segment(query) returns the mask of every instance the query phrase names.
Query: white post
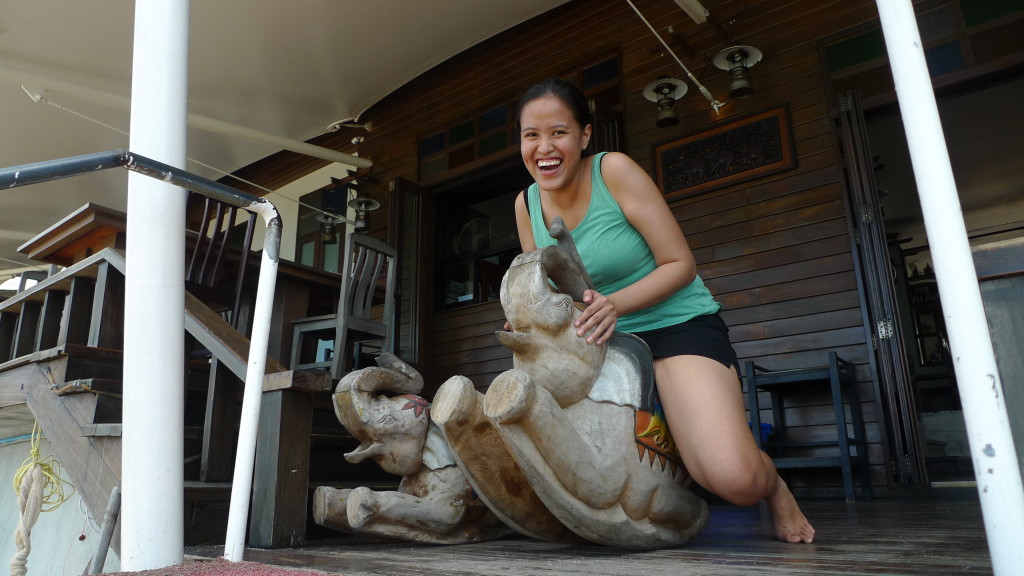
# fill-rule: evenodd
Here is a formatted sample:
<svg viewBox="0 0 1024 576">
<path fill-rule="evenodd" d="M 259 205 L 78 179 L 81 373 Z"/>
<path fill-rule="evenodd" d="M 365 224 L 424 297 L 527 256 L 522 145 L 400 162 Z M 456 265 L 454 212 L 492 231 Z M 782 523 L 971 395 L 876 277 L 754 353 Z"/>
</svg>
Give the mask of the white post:
<svg viewBox="0 0 1024 576">
<path fill-rule="evenodd" d="M 880 17 L 908 143 L 954 362 L 994 572 L 1003 575 L 1018 573 L 1024 562 L 1024 547 L 1021 539 L 1024 532 L 1024 491 L 988 326 L 952 171 L 911 0 L 877 0 Z"/>
<path fill-rule="evenodd" d="M 184 399 L 184 270 L 185 190 L 131 171 L 128 182 L 125 304 L 122 463 L 121 568 L 126 571 L 143 571 L 182 563 L 184 550 L 183 423 Z M 189 0 L 148 0 L 134 3 L 135 15 L 130 151 L 181 169 L 185 166 L 188 65 Z"/>
<path fill-rule="evenodd" d="M 237 562 L 244 560 L 245 540 L 253 479 L 257 437 L 269 336 L 278 266 L 281 228 L 279 215 L 268 202 L 262 213 L 267 223 L 267 238 L 263 252 L 253 314 L 252 330 L 240 422 L 238 444 L 233 475 L 224 556 L 228 561 Z"/>
</svg>

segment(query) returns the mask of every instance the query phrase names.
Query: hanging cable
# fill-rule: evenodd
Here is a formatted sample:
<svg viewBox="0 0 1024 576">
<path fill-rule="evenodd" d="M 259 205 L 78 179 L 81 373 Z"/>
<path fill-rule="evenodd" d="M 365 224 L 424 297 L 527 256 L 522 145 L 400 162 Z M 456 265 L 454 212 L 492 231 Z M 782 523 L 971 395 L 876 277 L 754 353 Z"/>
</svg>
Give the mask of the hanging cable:
<svg viewBox="0 0 1024 576">
<path fill-rule="evenodd" d="M 648 20 L 641 13 L 631 0 L 626 1 L 659 41 L 666 50 L 675 60 L 679 64 L 690 79 L 695 84 L 703 96 L 707 99 L 717 115 L 720 114 L 720 109 L 726 103 L 716 100 L 713 96 L 698 80 L 683 63 L 662 38 Z"/>
<path fill-rule="evenodd" d="M 272 190 L 256 183 L 245 179 L 231 173 L 205 163 L 191 157 L 186 157 L 187 161 L 222 175 L 233 179 L 263 191 L 267 196 L 272 195 L 276 199 L 283 199 L 318 213 L 330 216 L 336 220 L 349 224 L 355 224 L 350 220 L 338 215 L 329 213 L 318 207 L 312 206 L 290 197 L 279 194 Z M 54 102 L 48 99 L 45 94 L 22 85 L 22 88 L 34 102 L 47 104 L 59 110 L 73 115 L 128 137 L 131 135 L 126 131 Z"/>
</svg>

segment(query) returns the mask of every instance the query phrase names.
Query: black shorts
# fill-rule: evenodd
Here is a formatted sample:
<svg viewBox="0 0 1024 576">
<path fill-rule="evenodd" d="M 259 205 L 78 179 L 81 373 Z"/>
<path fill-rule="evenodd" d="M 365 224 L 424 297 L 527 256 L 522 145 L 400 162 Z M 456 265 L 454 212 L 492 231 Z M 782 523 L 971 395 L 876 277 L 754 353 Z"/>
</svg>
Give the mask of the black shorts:
<svg viewBox="0 0 1024 576">
<path fill-rule="evenodd" d="M 633 333 L 648 344 L 654 359 L 683 355 L 694 355 L 713 359 L 728 367 L 735 367 L 738 374 L 740 368 L 737 356 L 728 337 L 728 329 L 718 313 L 698 316 L 679 324 L 651 330 Z"/>
</svg>

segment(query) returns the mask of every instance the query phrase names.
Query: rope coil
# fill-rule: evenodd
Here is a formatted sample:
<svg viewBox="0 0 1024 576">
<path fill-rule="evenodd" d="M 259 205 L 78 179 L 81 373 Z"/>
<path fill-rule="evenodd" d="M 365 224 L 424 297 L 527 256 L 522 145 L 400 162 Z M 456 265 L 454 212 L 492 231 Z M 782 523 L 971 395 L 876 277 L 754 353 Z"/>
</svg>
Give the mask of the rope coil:
<svg viewBox="0 0 1024 576">
<path fill-rule="evenodd" d="M 33 427 L 30 448 L 30 455 L 16 473 L 13 482 L 15 492 L 18 496 L 20 517 L 15 536 L 17 550 L 11 561 L 11 576 L 25 576 L 27 572 L 27 562 L 31 547 L 31 531 L 40 513 L 56 510 L 74 494 L 75 486 L 61 478 L 60 464 L 52 455 L 45 458 L 40 457 L 40 445 L 42 433 L 36 421 Z M 71 487 L 71 493 L 65 494 L 64 485 Z"/>
</svg>

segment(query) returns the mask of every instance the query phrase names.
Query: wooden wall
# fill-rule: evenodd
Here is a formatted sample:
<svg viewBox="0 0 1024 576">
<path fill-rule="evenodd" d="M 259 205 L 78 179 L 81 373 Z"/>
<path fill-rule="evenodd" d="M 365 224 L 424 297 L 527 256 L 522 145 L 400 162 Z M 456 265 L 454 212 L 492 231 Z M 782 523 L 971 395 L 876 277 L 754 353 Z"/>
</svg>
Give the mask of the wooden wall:
<svg viewBox="0 0 1024 576">
<path fill-rule="evenodd" d="M 750 0 L 738 18 L 722 26 L 730 41 L 710 30 L 689 37 L 690 56 L 677 44 L 672 46 L 686 65 L 719 101 L 727 98 L 728 75 L 709 64 L 711 56 L 730 44 L 750 44 L 764 51 L 765 59 L 752 70 L 755 92 L 749 98 L 728 101 L 719 117 L 626 2 L 619 0 L 577 0 L 496 37 L 438 66 L 378 103 L 360 118 L 371 123 L 358 153 L 374 160 L 372 194 L 386 205 L 370 217 L 374 233 L 386 237 L 390 179 L 417 179 L 417 138 L 514 98 L 531 82 L 572 69 L 614 52 L 621 56 L 628 152 L 650 171 L 653 147 L 749 113 L 785 104 L 789 110 L 798 165 L 790 170 L 670 203 L 699 262 L 700 275 L 725 307 L 724 315 L 741 361 L 752 360 L 773 369 L 824 364 L 828 349 L 857 364 L 876 485 L 886 481 L 879 405 L 868 368 L 869 351 L 854 268 L 838 149 L 819 53 L 821 40 L 878 18 L 873 0 Z M 433 388 L 453 374 L 465 374 L 484 388 L 498 372 L 512 367 L 509 354 L 492 335 L 505 321 L 498 304 L 483 304 L 446 312 L 426 311 L 420 368 Z M 663 73 L 689 81 L 690 90 L 677 105 L 682 123 L 668 129 L 655 126 L 656 107 L 641 95 L 643 87 Z M 799 400 L 786 413 L 806 440 L 822 437 L 834 430 L 827 394 L 813 394 Z M 685 33 L 695 26 L 672 0 L 634 0 L 637 7 L 660 33 Z M 278 172 L 254 165 L 250 176 L 261 181 L 319 167 L 323 163 L 284 152 L 276 158 Z M 420 236 L 423 303 L 432 304 L 433 234 L 428 219 Z M 798 486 L 838 485 L 838 472 L 795 474 L 790 481 Z M 351 153 L 353 131 L 343 130 L 311 141 Z M 703 0 L 713 15 L 743 2 L 724 0 Z"/>
</svg>

